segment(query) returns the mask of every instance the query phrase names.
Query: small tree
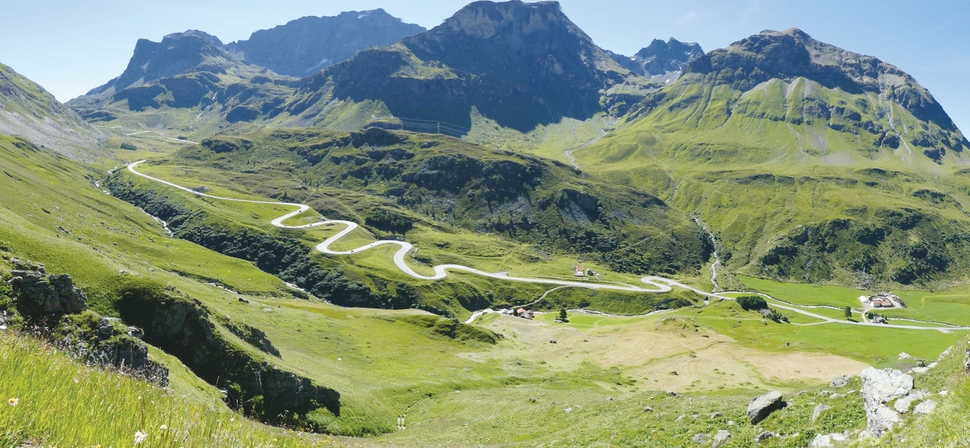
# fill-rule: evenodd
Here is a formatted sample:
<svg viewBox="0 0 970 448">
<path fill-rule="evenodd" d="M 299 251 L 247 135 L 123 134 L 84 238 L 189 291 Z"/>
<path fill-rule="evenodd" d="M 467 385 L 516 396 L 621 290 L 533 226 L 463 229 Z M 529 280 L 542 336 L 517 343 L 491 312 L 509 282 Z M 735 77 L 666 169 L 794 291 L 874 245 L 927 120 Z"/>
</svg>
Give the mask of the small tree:
<svg viewBox="0 0 970 448">
<path fill-rule="evenodd" d="M 559 318 L 557 319 L 561 322 L 566 323 L 570 322 L 568 320 L 567 312 L 565 308 L 561 308 L 559 314 Z"/>
<path fill-rule="evenodd" d="M 737 298 L 737 303 L 745 310 L 751 311 L 752 310 L 759 310 L 769 308 L 764 298 L 757 296 L 742 296 Z"/>
<path fill-rule="evenodd" d="M 847 306 L 844 309 L 844 314 L 846 318 L 847 319 L 851 319 L 852 315 L 852 312 L 851 307 Z"/>
</svg>

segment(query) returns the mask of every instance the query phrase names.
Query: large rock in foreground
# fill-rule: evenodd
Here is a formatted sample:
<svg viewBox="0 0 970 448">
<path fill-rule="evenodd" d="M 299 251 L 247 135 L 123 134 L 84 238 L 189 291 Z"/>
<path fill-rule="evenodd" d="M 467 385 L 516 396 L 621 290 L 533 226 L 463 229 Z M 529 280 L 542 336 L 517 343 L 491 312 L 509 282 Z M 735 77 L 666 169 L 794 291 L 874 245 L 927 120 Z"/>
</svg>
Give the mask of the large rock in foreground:
<svg viewBox="0 0 970 448">
<path fill-rule="evenodd" d="M 786 403 L 783 401 L 783 397 L 781 393 L 777 391 L 773 391 L 752 399 L 748 406 L 747 413 L 753 425 L 759 423 L 772 413 L 785 407 Z"/>
<path fill-rule="evenodd" d="M 892 401 L 905 396 L 913 390 L 913 377 L 895 369 L 876 369 L 871 367 L 864 370 L 861 375 L 862 381 L 861 393 L 864 403 L 868 424 L 865 436 L 880 437 L 900 421 L 900 415 L 886 404 Z"/>
<path fill-rule="evenodd" d="M 13 277 L 10 282 L 18 299 L 18 307 L 20 312 L 28 317 L 40 317 L 51 314 L 73 314 L 84 310 L 86 306 L 86 298 L 82 291 L 74 287 L 71 278 L 68 274 L 48 276 L 43 265 L 29 265 L 18 260 L 13 263 L 20 269 L 12 271 Z"/>
</svg>

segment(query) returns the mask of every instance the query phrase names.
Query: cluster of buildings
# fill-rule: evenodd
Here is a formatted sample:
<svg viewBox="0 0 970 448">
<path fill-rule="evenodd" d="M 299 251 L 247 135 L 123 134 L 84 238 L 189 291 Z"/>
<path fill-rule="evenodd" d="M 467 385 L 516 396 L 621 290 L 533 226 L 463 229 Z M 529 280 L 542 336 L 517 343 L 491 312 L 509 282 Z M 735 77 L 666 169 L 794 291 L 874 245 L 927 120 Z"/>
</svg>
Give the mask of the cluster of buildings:
<svg viewBox="0 0 970 448">
<path fill-rule="evenodd" d="M 862 304 L 865 308 L 902 308 L 906 307 L 905 303 L 898 296 L 891 292 L 880 292 L 875 295 L 869 296 L 860 296 L 859 299 Z"/>
<path fill-rule="evenodd" d="M 599 277 L 599 274 L 595 273 L 592 269 L 586 269 L 581 265 L 576 265 L 574 277 L 586 279 L 590 277 Z"/>
</svg>

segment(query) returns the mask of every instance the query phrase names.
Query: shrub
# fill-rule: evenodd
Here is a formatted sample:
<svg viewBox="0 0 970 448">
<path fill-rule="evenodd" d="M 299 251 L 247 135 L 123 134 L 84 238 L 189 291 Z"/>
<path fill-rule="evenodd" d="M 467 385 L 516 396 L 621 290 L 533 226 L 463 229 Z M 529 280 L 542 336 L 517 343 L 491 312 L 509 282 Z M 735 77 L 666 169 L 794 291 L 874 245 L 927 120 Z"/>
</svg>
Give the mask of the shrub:
<svg viewBox="0 0 970 448">
<path fill-rule="evenodd" d="M 752 310 L 759 310 L 769 308 L 764 298 L 757 296 L 742 296 L 737 298 L 737 303 L 745 310 L 751 311 Z"/>
<path fill-rule="evenodd" d="M 777 323 L 786 322 L 784 323 L 789 323 L 789 318 L 773 309 L 769 308 L 770 313 L 765 317 Z"/>
<path fill-rule="evenodd" d="M 413 225 L 412 221 L 406 217 L 394 214 L 383 209 L 377 209 L 365 218 L 365 225 L 386 231 L 390 231 L 403 234 L 412 229 Z"/>
</svg>

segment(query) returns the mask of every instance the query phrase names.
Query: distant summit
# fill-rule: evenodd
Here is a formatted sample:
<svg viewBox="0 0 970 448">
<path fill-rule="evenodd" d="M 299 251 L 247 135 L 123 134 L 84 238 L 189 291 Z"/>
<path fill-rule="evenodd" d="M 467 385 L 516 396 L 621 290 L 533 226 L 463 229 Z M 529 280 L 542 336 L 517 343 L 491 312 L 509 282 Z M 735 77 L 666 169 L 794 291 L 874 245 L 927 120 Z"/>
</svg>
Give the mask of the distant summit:
<svg viewBox="0 0 970 448">
<path fill-rule="evenodd" d="M 558 122 L 565 117 L 584 119 L 604 110 L 604 94 L 613 86 L 624 83 L 631 75 L 614 61 L 581 30 L 563 14 L 557 2 L 526 3 L 514 1 L 500 3 L 481 1 L 469 4 L 439 26 L 427 32 L 406 38 L 398 45 L 369 50 L 346 62 L 307 79 L 300 92 L 307 97 L 325 98 L 319 92 L 332 86 L 336 97 L 358 103 L 370 100 L 382 101 L 395 116 L 449 122 L 469 128 L 472 108 L 502 126 L 527 131 L 541 124 Z M 289 111 L 295 116 L 311 106 L 301 100 Z"/>
<path fill-rule="evenodd" d="M 672 38 L 666 42 L 656 39 L 647 47 L 640 50 L 633 58 L 634 62 L 642 68 L 642 75 L 664 82 L 675 80 L 683 71 L 690 62 L 705 54 L 698 43 L 684 43 Z"/>
<path fill-rule="evenodd" d="M 97 88 L 91 90 L 86 94 L 89 96 L 107 93 L 112 94 L 130 87 L 135 87 L 161 79 L 195 71 L 206 71 L 225 72 L 226 67 L 234 64 L 233 59 L 223 48 L 222 42 L 216 37 L 201 31 L 190 30 L 185 32 L 170 34 L 164 37 L 161 42 L 155 42 L 145 39 L 138 40 L 132 57 L 126 69 L 120 76 Z"/>
<path fill-rule="evenodd" d="M 382 8 L 370 11 L 349 11 L 333 17 L 304 17 L 273 28 L 254 32 L 249 39 L 227 44 L 226 49 L 236 57 L 270 69 L 280 74 L 297 77 L 304 77 L 322 69 L 349 59 L 362 50 L 373 47 L 391 45 L 406 37 L 427 31 L 422 26 L 407 23 L 386 13 Z"/>
<path fill-rule="evenodd" d="M 679 78 L 688 63 L 705 54 L 698 43 L 683 43 L 672 37 L 667 42 L 657 39 L 653 40 L 650 45 L 642 49 L 633 58 L 610 52 L 611 57 L 626 68 L 637 74 L 651 79 L 658 82 L 669 83 Z"/>
<path fill-rule="evenodd" d="M 118 77 L 69 102 L 70 106 L 89 121 L 111 121 L 137 113 L 160 113 L 156 119 L 164 121 L 172 118 L 163 110 L 200 108 L 195 119 L 210 126 L 252 121 L 262 117 L 274 117 L 282 111 L 281 107 L 293 92 L 290 85 L 298 80 L 287 75 L 303 76 L 331 64 L 340 62 L 369 47 L 396 42 L 402 37 L 425 30 L 419 26 L 406 24 L 380 10 L 361 12 L 348 12 L 335 17 L 305 17 L 275 28 L 254 33 L 250 39 L 225 45 L 216 37 L 201 31 L 192 30 L 165 36 L 161 42 L 139 39 L 126 70 Z"/>
<path fill-rule="evenodd" d="M 911 76 L 897 67 L 870 56 L 855 53 L 815 40 L 802 30 L 794 28 L 783 31 L 765 31 L 734 43 L 726 49 L 715 50 L 691 62 L 686 71 L 688 75 L 703 76 L 705 82 L 730 85 L 735 90 L 745 92 L 774 79 L 789 82 L 802 78 L 829 89 L 836 89 L 849 94 L 873 94 L 875 99 L 896 103 L 922 123 L 918 129 L 896 128 L 891 111 L 859 106 L 845 107 L 838 104 L 824 104 L 816 109 L 807 109 L 801 112 L 802 120 L 810 121 L 819 119 L 832 122 L 831 126 L 839 130 L 864 129 L 869 132 L 883 135 L 894 145 L 902 138 L 925 150 L 927 156 L 937 160 L 943 156 L 943 148 L 959 151 L 970 145 L 935 98 Z M 879 123 L 889 117 L 885 126 Z"/>
</svg>

